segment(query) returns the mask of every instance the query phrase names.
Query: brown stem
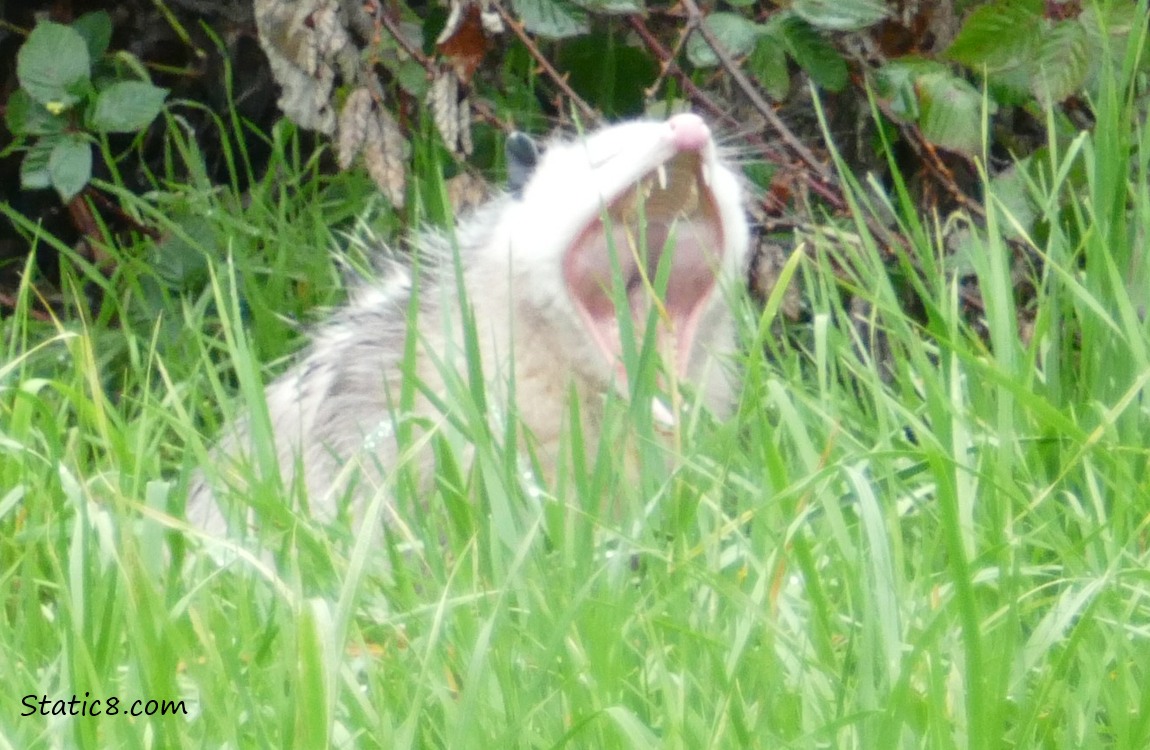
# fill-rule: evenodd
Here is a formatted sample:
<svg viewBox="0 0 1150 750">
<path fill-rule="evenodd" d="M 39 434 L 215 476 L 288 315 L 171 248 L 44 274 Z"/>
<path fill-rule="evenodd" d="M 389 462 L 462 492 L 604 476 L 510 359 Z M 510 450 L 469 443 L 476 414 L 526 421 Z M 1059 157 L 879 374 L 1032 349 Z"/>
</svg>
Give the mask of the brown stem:
<svg viewBox="0 0 1150 750">
<path fill-rule="evenodd" d="M 661 72 L 655 83 L 645 93 L 649 99 L 658 89 L 668 74 L 674 73 L 692 101 L 698 101 L 712 115 L 737 127 L 742 124 L 728 112 L 721 107 L 705 92 L 698 88 L 682 70 L 675 61 L 689 33 L 689 29 L 681 36 L 674 51 L 669 52 L 654 36 L 646 26 L 642 17 L 636 14 L 628 16 L 628 23 L 647 47 L 660 60 Z"/>
<path fill-rule="evenodd" d="M 93 192 L 89 187 L 69 199 L 66 207 L 73 225 L 79 232 L 81 245 L 78 249 L 81 256 L 91 261 L 99 268 L 104 268 L 109 264 L 110 258 L 104 250 L 106 239 L 93 213 L 90 205 L 84 199 L 86 193 Z"/>
<path fill-rule="evenodd" d="M 703 14 L 695 0 L 681 0 L 688 13 L 688 22 L 693 30 L 700 34 L 714 52 L 722 65 L 753 105 L 777 132 L 787 146 L 793 150 L 803 162 L 813 169 L 823 182 L 834 185 L 835 179 L 832 170 L 815 156 L 813 152 L 792 132 L 786 126 L 733 59 L 730 54 L 705 25 Z"/>
<path fill-rule="evenodd" d="M 412 45 L 401 32 L 395 21 L 386 10 L 381 8 L 376 18 L 391 35 L 403 50 L 430 73 L 434 67 L 434 62 L 423 53 L 421 49 Z"/>
<path fill-rule="evenodd" d="M 492 3 L 503 21 L 523 44 L 539 66 L 556 84 L 565 95 L 577 106 L 587 123 L 597 123 L 600 118 L 593 108 L 586 102 L 567 84 L 566 77 L 553 67 L 526 33 L 523 24 L 509 14 L 500 3 Z"/>
</svg>

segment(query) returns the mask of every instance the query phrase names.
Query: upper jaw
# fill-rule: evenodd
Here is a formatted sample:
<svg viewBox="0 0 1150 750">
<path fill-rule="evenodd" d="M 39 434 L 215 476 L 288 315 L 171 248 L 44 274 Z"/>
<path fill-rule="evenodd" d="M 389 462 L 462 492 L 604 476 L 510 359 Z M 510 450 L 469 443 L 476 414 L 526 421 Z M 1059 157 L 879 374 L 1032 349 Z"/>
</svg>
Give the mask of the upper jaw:
<svg viewBox="0 0 1150 750">
<path fill-rule="evenodd" d="M 563 254 L 563 281 L 582 323 L 613 374 L 618 387 L 627 383 L 619 316 L 629 316 L 638 346 L 653 309 L 662 358 L 678 378 L 686 376 L 695 346 L 699 320 L 713 294 L 724 253 L 727 232 L 713 184 L 717 161 L 713 142 L 703 124 L 704 133 L 689 127 L 685 136 L 673 133 L 664 139 L 659 153 L 615 194 L 604 201 L 599 212 L 590 218 Z M 625 308 L 617 309 L 615 303 L 625 301 Z"/>
</svg>

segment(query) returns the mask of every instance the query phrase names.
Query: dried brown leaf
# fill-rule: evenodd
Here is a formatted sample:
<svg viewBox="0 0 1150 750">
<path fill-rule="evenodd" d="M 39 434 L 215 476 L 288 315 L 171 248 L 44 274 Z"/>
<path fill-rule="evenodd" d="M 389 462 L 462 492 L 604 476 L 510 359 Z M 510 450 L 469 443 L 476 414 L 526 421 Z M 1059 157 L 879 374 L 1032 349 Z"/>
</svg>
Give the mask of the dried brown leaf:
<svg viewBox="0 0 1150 750">
<path fill-rule="evenodd" d="M 339 118 L 336 148 L 337 161 L 341 169 L 347 170 L 360 152 L 367 137 L 371 121 L 375 118 L 373 97 L 367 87 L 361 87 L 349 94 Z"/>
<path fill-rule="evenodd" d="M 343 23 L 338 0 L 299 0 L 293 3 L 282 0 L 254 0 L 254 12 L 261 46 L 268 58 L 273 75 L 282 88 L 278 103 L 284 114 L 302 127 L 330 134 L 335 131 L 336 121 L 332 100 L 337 72 L 354 72 L 356 51 Z"/>
<path fill-rule="evenodd" d="M 472 147 L 470 110 L 465 89 L 452 69 L 441 69 L 429 89 L 427 102 L 436 126 L 449 149 L 455 154 L 467 155 L 471 153 Z"/>
<path fill-rule="evenodd" d="M 393 205 L 397 208 L 402 208 L 405 203 L 406 172 L 405 167 L 407 144 L 393 118 L 385 110 L 377 109 L 376 116 L 370 119 L 365 135 L 363 150 L 364 163 L 372 179 Z"/>
<path fill-rule="evenodd" d="M 471 211 L 479 207 L 489 199 L 492 193 L 490 184 L 481 177 L 470 172 L 464 171 L 446 181 L 447 194 L 453 211 L 457 216 Z"/>
<path fill-rule="evenodd" d="M 470 81 L 491 43 L 490 36 L 503 31 L 502 19 L 488 3 L 481 3 L 474 0 L 453 0 L 447 22 L 437 41 L 437 49 L 452 67 L 460 80 L 466 84 Z"/>
</svg>

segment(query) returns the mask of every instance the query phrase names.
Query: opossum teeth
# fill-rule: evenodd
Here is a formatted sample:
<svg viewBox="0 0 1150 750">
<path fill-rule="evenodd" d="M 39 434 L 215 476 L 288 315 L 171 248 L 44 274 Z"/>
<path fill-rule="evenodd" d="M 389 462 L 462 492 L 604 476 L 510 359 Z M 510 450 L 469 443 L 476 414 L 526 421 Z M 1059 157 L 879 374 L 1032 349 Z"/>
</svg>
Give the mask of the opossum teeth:
<svg viewBox="0 0 1150 750">
<path fill-rule="evenodd" d="M 701 176 L 703 184 L 710 189 L 712 181 L 711 166 L 705 162 L 700 165 Z"/>
<path fill-rule="evenodd" d="M 656 172 L 660 189 L 667 190 L 668 182 L 667 170 L 665 164 L 662 164 L 657 167 Z"/>
<path fill-rule="evenodd" d="M 665 403 L 659 397 L 653 397 L 651 402 L 652 410 L 652 416 L 655 422 L 656 426 L 669 430 L 675 426 L 676 421 L 674 416 Z"/>
</svg>

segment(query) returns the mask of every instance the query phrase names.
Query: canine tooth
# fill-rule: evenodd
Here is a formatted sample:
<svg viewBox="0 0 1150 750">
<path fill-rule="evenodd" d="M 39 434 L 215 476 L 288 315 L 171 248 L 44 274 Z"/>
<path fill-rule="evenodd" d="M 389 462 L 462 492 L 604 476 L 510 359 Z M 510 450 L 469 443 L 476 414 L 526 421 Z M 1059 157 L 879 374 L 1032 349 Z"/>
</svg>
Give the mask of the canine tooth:
<svg viewBox="0 0 1150 750">
<path fill-rule="evenodd" d="M 665 164 L 662 164 L 657 167 L 656 172 L 660 189 L 666 190 L 668 185 L 668 178 Z"/>
<path fill-rule="evenodd" d="M 704 185 L 709 188 L 711 187 L 712 174 L 711 173 L 711 165 L 707 163 L 701 164 L 701 174 Z"/>
<path fill-rule="evenodd" d="M 652 399 L 652 415 L 655 421 L 659 426 L 669 429 L 674 427 L 676 421 L 674 416 L 666 405 L 661 399 L 656 397 Z"/>
</svg>

